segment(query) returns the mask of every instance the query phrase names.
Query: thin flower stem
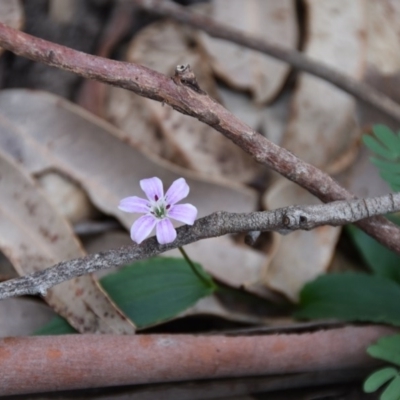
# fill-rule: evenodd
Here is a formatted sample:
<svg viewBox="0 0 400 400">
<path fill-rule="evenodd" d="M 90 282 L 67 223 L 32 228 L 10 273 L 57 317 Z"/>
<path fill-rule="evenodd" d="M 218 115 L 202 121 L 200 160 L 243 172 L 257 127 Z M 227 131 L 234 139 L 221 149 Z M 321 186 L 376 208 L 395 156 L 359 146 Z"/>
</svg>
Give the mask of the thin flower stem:
<svg viewBox="0 0 400 400">
<path fill-rule="evenodd" d="M 187 262 L 194 273 L 199 279 L 209 287 L 212 286 L 216 289 L 217 287 L 216 285 L 210 277 L 210 279 L 206 279 L 206 277 L 201 273 L 200 272 L 183 248 L 184 247 L 178 247 L 179 250 L 186 261 Z"/>
</svg>

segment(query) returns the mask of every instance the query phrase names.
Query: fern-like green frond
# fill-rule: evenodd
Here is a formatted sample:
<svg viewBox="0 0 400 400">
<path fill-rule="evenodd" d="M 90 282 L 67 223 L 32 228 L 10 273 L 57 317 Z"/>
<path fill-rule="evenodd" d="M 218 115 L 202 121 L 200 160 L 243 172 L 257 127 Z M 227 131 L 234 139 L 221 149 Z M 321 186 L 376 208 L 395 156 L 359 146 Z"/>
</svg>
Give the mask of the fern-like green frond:
<svg viewBox="0 0 400 400">
<path fill-rule="evenodd" d="M 400 191 L 400 133 L 396 134 L 390 129 L 383 125 L 375 125 L 373 128 L 373 132 L 374 136 L 364 135 L 363 140 L 364 144 L 379 157 L 372 157 L 371 162 L 378 167 L 381 176 L 391 187 L 395 191 Z"/>
</svg>

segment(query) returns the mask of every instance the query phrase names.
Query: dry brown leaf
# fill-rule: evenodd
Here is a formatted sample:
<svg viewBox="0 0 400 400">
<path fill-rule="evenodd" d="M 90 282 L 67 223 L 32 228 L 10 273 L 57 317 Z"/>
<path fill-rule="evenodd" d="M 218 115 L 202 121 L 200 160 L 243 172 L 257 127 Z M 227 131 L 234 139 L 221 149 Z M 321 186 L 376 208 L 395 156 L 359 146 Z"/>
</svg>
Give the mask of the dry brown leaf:
<svg viewBox="0 0 400 400">
<path fill-rule="evenodd" d="M 251 249 L 246 250 L 236 245 L 226 237 L 197 242 L 198 246 L 187 245 L 185 249 L 193 261 L 198 261 L 197 257 L 200 252 L 203 263 L 209 261 L 209 264 L 202 264 L 211 274 L 230 286 L 237 288 L 243 288 L 262 297 L 275 298 L 265 287 L 258 285 L 243 287 L 251 276 L 258 283 L 265 257 Z M 235 310 L 222 304 L 214 294 L 198 301 L 195 305 L 174 318 L 201 315 L 210 315 L 237 322 L 255 324 L 264 324 L 272 322 L 268 318 Z M 113 231 L 87 239 L 84 243 L 85 248 L 90 254 L 130 244 L 131 240 L 128 233 Z M 161 256 L 182 258 L 181 253 L 177 250 L 162 254 Z M 100 277 L 119 269 L 100 271 L 95 275 Z"/>
<path fill-rule="evenodd" d="M 256 101 L 262 103 L 270 101 L 278 94 L 286 80 L 290 67 L 283 63 L 263 54 L 223 40 L 211 38 L 203 32 L 200 36 L 202 44 L 210 55 L 213 69 L 219 77 L 235 88 L 252 91 Z M 294 0 L 249 0 L 245 1 L 239 0 L 230 0 L 228 7 L 225 0 L 213 0 L 208 15 L 217 21 L 255 36 L 288 48 L 296 49 L 298 38 L 298 30 L 296 16 L 296 8 Z"/>
<path fill-rule="evenodd" d="M 248 125 L 255 130 L 259 130 L 261 123 L 263 111 L 264 107 L 253 103 L 247 94 L 229 89 L 225 87 L 218 86 L 218 93 L 225 107 L 233 114 Z"/>
<path fill-rule="evenodd" d="M 220 175 L 241 182 L 247 182 L 252 180 L 260 170 L 260 166 L 238 147 L 221 135 L 217 134 L 214 129 L 188 116 L 183 115 L 170 107 L 147 99 L 142 99 L 150 111 L 160 130 L 167 140 L 162 143 L 168 143 L 168 152 L 164 155 L 173 162 L 210 176 Z M 190 64 L 195 73 L 200 87 L 213 97 L 217 99 L 218 95 L 210 68 L 204 54 L 197 49 L 193 49 L 190 43 L 190 37 L 181 25 L 168 21 L 153 24 L 142 30 L 130 44 L 127 54 L 127 61 L 136 62 L 163 73 L 172 76 L 178 64 Z"/>
<path fill-rule="evenodd" d="M 173 156 L 173 152 L 168 143 L 159 132 L 155 122 L 147 105 L 144 99 L 132 92 L 117 87 L 107 86 L 106 89 L 105 118 L 121 130 L 124 136 L 120 138 L 134 146 L 139 147 L 156 155 L 169 159 Z"/>
<path fill-rule="evenodd" d="M 71 0 L 67 1 L 63 0 L 51 0 L 48 5 L 49 9 L 49 14 L 50 18 L 54 20 L 57 23 L 64 24 L 71 23 L 71 22 L 76 14 L 77 8 L 77 0 Z"/>
<path fill-rule="evenodd" d="M 380 177 L 378 168 L 370 162 L 371 152 L 364 146 L 362 146 L 352 166 L 335 177 L 337 181 L 355 195 L 362 198 L 380 196 L 390 192 L 391 190 L 388 184 Z"/>
<path fill-rule="evenodd" d="M 323 168 L 336 161 L 354 141 L 353 137 L 357 132 L 357 125 L 355 119 L 355 101 L 351 96 L 336 88 L 331 84 L 306 74 L 301 74 L 298 80 L 298 85 L 292 101 L 290 120 L 284 140 L 282 145 L 302 159 L 319 167 Z M 307 41 L 305 47 L 305 54 L 310 57 L 326 64 L 356 79 L 361 79 L 363 74 L 366 55 L 366 31 L 365 6 L 364 0 L 307 0 Z"/>
<path fill-rule="evenodd" d="M 271 256 L 270 253 L 266 255 L 245 246 L 236 245 L 229 237 L 218 237 L 220 238 L 207 239 L 185 246 L 185 249 L 193 261 L 201 263 L 204 268 L 216 278 L 227 285 L 238 289 L 242 289 L 262 297 L 272 299 L 277 298 L 269 290 L 259 284 L 262 271 Z M 85 248 L 89 253 L 94 253 L 123 246 L 130 243 L 129 233 L 118 232 L 108 232 L 88 239 L 84 242 Z M 182 254 L 176 249 L 162 254 L 161 256 L 182 258 Z M 113 271 L 100 271 L 96 276 L 103 276 Z"/>
<path fill-rule="evenodd" d="M 32 173 L 39 173 L 48 169 L 58 170 L 78 183 L 88 194 L 94 204 L 105 213 L 117 217 L 127 229 L 137 216 L 121 212 L 117 208 L 119 200 L 127 196 L 142 194 L 139 183 L 142 178 L 157 176 L 163 180 L 166 187 L 174 180 L 180 177 L 185 177 L 190 187 L 188 202 L 193 204 L 198 208 L 200 217 L 222 210 L 237 212 L 249 212 L 256 208 L 257 198 L 254 192 L 239 185 L 220 179 L 205 180 L 192 172 L 186 171 L 158 158 L 146 155 L 118 139 L 123 133 L 78 107 L 56 96 L 47 93 L 16 89 L 0 92 L 0 146 L 18 160 Z M 240 256 L 231 259 L 231 265 L 222 274 L 232 275 L 239 274 L 247 282 L 251 282 L 256 275 L 262 256 L 257 254 L 250 257 L 259 257 L 253 268 L 248 260 L 248 268 L 252 267 L 255 272 L 250 276 L 240 272 L 250 250 L 239 250 Z M 208 262 L 208 254 L 219 250 L 212 241 L 203 241 L 210 244 L 197 255 L 196 260 L 206 266 Z"/>
<path fill-rule="evenodd" d="M 37 178 L 39 184 L 46 194 L 48 199 L 62 216 L 68 220 L 71 224 L 75 224 L 79 221 L 89 219 L 95 216 L 95 210 L 86 194 L 78 185 L 67 178 L 53 171 L 49 171 L 39 175 Z"/>
<path fill-rule="evenodd" d="M 261 124 L 263 134 L 271 141 L 276 144 L 281 145 L 284 135 L 286 128 L 289 112 L 291 98 L 292 92 L 286 89 L 275 102 L 269 106 L 264 108 L 263 113 Z"/>
<path fill-rule="evenodd" d="M 0 152 L 0 169 L 1 173 L 0 186 L 0 232 L 0 248 L 12 263 L 20 275 L 24 275 L 42 270 L 62 261 L 80 257 L 85 255 L 71 228 L 63 218 L 54 209 L 32 179 L 5 154 Z M 89 274 L 61 284 L 43 293 L 46 301 L 74 327 L 81 332 L 116 333 L 134 333 L 134 327 L 111 302 Z"/>
<path fill-rule="evenodd" d="M 400 39 L 400 28 L 398 23 L 400 16 L 400 3 L 395 0 L 383 0 L 379 1 L 367 0 L 368 40 L 368 44 L 367 69 L 364 80 L 369 84 L 390 97 L 396 102 L 400 102 Z M 399 127 L 398 121 L 390 117 L 370 106 L 360 103 L 358 108 L 360 121 L 362 125 L 370 125 L 378 123 L 385 124 L 397 131 Z"/>
<path fill-rule="evenodd" d="M 11 298 L 0 301 L 0 337 L 19 336 L 25 336 L 32 335 L 37 330 L 46 324 L 57 315 L 55 313 L 50 307 L 39 301 L 31 299 L 21 298 Z"/>
<path fill-rule="evenodd" d="M 24 10 L 20 0 L 0 0 L 0 22 L 1 22 L 15 29 L 21 29 L 24 24 Z M 0 46 L 0 55 L 4 51 Z"/>
<path fill-rule="evenodd" d="M 274 233 L 276 242 L 276 249 L 270 264 L 265 266 L 262 280 L 268 287 L 281 292 L 293 301 L 297 301 L 299 292 L 304 284 L 314 279 L 319 275 L 327 271 L 341 230 L 339 227 L 322 226 L 310 231 L 296 231 L 284 236 Z M 292 205 L 318 204 L 320 201 L 302 188 L 291 182 L 284 180 L 278 180 L 263 198 L 263 205 L 267 210 Z"/>
<path fill-rule="evenodd" d="M 400 69 L 400 28 L 399 24 L 400 14 L 400 2 L 397 0 L 382 0 L 378 1 L 372 0 L 366 0 L 367 10 L 368 32 L 368 49 L 367 56 L 368 68 L 373 68 L 382 75 L 391 75 L 397 73 Z"/>
<path fill-rule="evenodd" d="M 220 281 L 232 287 L 239 289 L 241 288 L 247 291 L 265 298 L 274 299 L 274 294 L 266 288 L 260 285 L 263 269 L 270 261 L 270 255 L 261 253 L 246 246 L 242 246 L 235 244 L 228 236 L 203 240 L 184 247 L 192 260 L 200 262 L 205 269 Z M 178 257 L 180 256 L 179 250 L 175 249 L 164 253 L 164 255 Z"/>
<path fill-rule="evenodd" d="M 398 23 L 400 16 L 400 2 L 393 0 L 383 0 L 379 1 L 367 0 L 368 39 L 367 56 L 367 70 L 364 80 L 371 85 L 394 100 L 400 103 L 400 27 Z M 368 197 L 377 196 L 387 193 L 391 190 L 388 184 L 380 177 L 378 168 L 370 162 L 371 152 L 362 144 L 361 150 L 351 168 L 340 175 L 337 179 L 352 192 L 360 197 Z M 400 123 L 370 106 L 360 103 L 358 109 L 360 123 L 363 127 L 363 134 L 372 133 L 370 127 L 377 123 L 387 125 L 397 132 Z"/>
</svg>

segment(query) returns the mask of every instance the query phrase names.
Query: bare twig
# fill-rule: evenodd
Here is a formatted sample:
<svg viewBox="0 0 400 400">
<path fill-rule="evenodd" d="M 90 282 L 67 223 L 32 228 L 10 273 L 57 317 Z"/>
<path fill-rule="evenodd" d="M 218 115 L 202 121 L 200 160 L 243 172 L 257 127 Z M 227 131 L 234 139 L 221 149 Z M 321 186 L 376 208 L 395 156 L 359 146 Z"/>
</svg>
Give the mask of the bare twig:
<svg viewBox="0 0 400 400">
<path fill-rule="evenodd" d="M 236 29 L 215 21 L 210 18 L 194 12 L 189 11 L 185 8 L 173 2 L 164 0 L 133 0 L 136 5 L 149 12 L 161 16 L 168 17 L 201 30 L 213 37 L 226 40 L 263 53 L 285 62 L 298 69 L 323 79 L 331 83 L 346 92 L 377 109 L 400 122 L 400 105 L 384 94 L 375 89 L 369 85 L 358 81 L 322 63 L 315 61 L 296 50 L 285 48 L 267 41 L 242 32 Z"/>
<path fill-rule="evenodd" d="M 137 64 L 120 62 L 90 55 L 77 51 L 43 40 L 13 29 L 0 23 L 0 46 L 24 57 L 66 70 L 71 71 L 85 78 L 94 79 L 130 90 L 140 95 L 169 105 L 179 112 L 193 117 L 209 125 L 231 140 L 259 162 L 273 169 L 290 180 L 295 182 L 325 202 L 355 198 L 352 194 L 342 187 L 328 175 L 317 168 L 304 162 L 285 149 L 274 144 L 248 126 L 207 95 L 194 89 L 186 77 L 192 75 L 190 69 L 179 66 L 173 79 Z M 357 223 L 361 228 L 384 245 L 400 254 L 400 229 L 382 217 L 377 217 Z"/>
<path fill-rule="evenodd" d="M 394 329 L 380 326 L 365 326 L 363 327 L 347 327 L 310 333 L 296 334 L 241 336 L 230 337 L 223 335 L 137 335 L 133 336 L 113 335 L 73 335 L 0 339 L 1 356 L 0 361 L 1 379 L 0 396 L 16 394 L 150 383 L 211 379 L 294 373 L 314 371 L 325 371 L 329 375 L 332 370 L 353 370 L 361 367 L 370 368 L 377 366 L 378 362 L 366 354 L 365 348 L 381 337 L 395 332 Z"/>
<path fill-rule="evenodd" d="M 0 300 L 10 297 L 38 293 L 44 295 L 48 289 L 67 280 L 100 270 L 155 256 L 166 251 L 192 243 L 202 239 L 220 236 L 227 234 L 248 232 L 256 230 L 261 231 L 278 231 L 284 233 L 299 229 L 308 230 L 326 224 L 337 226 L 353 222 L 371 216 L 400 210 L 400 193 L 375 198 L 347 201 L 340 201 L 326 204 L 307 206 L 292 206 L 271 211 L 247 213 L 242 214 L 223 212 L 218 212 L 197 220 L 193 226 L 184 226 L 177 229 L 177 239 L 170 244 L 160 245 L 153 236 L 139 245 L 126 246 L 117 250 L 113 250 L 59 263 L 48 269 L 0 283 Z"/>
</svg>

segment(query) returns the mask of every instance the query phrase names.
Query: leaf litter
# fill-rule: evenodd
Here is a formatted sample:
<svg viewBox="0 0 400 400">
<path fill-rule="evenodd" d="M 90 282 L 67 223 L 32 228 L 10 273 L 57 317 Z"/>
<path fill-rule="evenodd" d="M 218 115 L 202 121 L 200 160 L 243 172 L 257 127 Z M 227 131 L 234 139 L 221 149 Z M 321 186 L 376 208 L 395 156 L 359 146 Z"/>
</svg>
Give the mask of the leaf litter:
<svg viewBox="0 0 400 400">
<path fill-rule="evenodd" d="M 254 191 L 221 178 L 206 179 L 201 175 L 185 170 L 154 156 L 127 145 L 119 139 L 123 133 L 70 103 L 48 93 L 24 91 L 18 89 L 0 92 L 0 148 L 12 155 L 32 174 L 39 174 L 47 170 L 56 170 L 77 182 L 88 194 L 94 205 L 104 213 L 116 217 L 128 230 L 136 217 L 117 210 L 119 199 L 142 192 L 138 182 L 144 177 L 158 176 L 167 184 L 180 177 L 185 177 L 191 189 L 187 201 L 197 206 L 200 217 L 222 210 L 237 212 L 248 212 L 256 209 L 256 196 Z M 221 247 L 216 246 L 212 240 L 203 240 L 193 245 L 197 249 L 194 259 L 227 284 L 236 287 L 242 285 L 249 289 L 256 280 L 266 256 L 250 248 L 238 246 L 227 238 L 220 238 Z M 230 264 L 221 263 L 217 261 L 229 255 Z M 268 290 L 257 289 L 258 293 L 268 295 Z M 57 126 L 56 131 L 51 128 Z M 192 249 L 190 244 L 188 251 Z"/>
<path fill-rule="evenodd" d="M 240 182 L 251 182 L 257 175 L 262 168 L 243 151 L 223 136 L 215 133 L 214 129 L 188 116 L 182 114 L 165 105 L 147 99 L 139 98 L 134 94 L 121 93 L 117 90 L 112 90 L 109 95 L 117 94 L 116 101 L 110 96 L 108 102 L 109 110 L 108 119 L 114 122 L 122 122 L 121 129 L 127 130 L 133 127 L 140 111 L 139 128 L 131 131 L 136 133 L 134 139 L 151 151 L 155 151 L 174 163 L 201 173 L 205 176 L 220 176 Z M 161 21 L 150 25 L 139 32 L 129 44 L 126 57 L 127 61 L 138 63 L 170 76 L 174 74 L 176 66 L 183 63 L 191 65 L 201 88 L 214 98 L 219 99 L 217 88 L 205 54 L 197 47 L 193 48 L 193 33 L 175 23 L 168 21 Z M 121 103 L 121 97 L 130 98 L 132 106 L 123 110 L 127 103 Z M 149 134 L 145 128 L 152 122 L 159 129 L 150 129 Z M 157 133 L 161 134 L 161 138 L 157 137 Z M 117 101 L 120 107 L 113 103 Z"/>
<path fill-rule="evenodd" d="M 24 275 L 42 270 L 62 261 L 82 257 L 85 253 L 66 220 L 62 217 L 58 213 L 47 200 L 44 194 L 39 190 L 34 180 L 1 150 L 0 155 L 0 168 L 2 176 L 0 180 L 0 232 L 0 248 L 11 262 L 20 275 Z M 101 289 L 91 275 L 79 277 L 51 288 L 43 295 L 46 301 L 52 306 L 54 310 L 65 318 L 80 332 L 105 333 L 134 333 L 134 326 L 112 303 L 108 297 Z"/>
<path fill-rule="evenodd" d="M 81 194 L 86 192 L 95 206 L 105 214 L 117 217 L 126 228 L 132 223 L 113 208 L 119 199 L 138 190 L 137 182 L 145 175 L 162 175 L 170 182 L 179 176 L 185 176 L 193 190 L 193 202 L 201 203 L 203 216 L 218 209 L 244 212 L 256 209 L 256 194 L 226 180 L 249 182 L 257 177 L 258 171 L 235 156 L 244 166 L 232 173 L 229 164 L 224 164 L 218 156 L 218 150 L 225 149 L 227 141 L 218 139 L 205 145 L 204 153 L 197 157 L 198 145 L 206 137 L 218 135 L 210 129 L 207 133 L 200 128 L 193 128 L 193 121 L 148 100 L 121 89 L 107 87 L 107 112 L 103 116 L 122 129 L 114 129 L 66 102 L 49 94 L 22 91 L 0 93 L 0 146 L 17 160 L 36 178 L 54 174 L 58 177 L 67 177 Z M 284 99 L 280 94 L 291 68 L 279 62 L 269 66 L 263 62 L 254 62 L 254 68 L 242 68 L 237 83 L 230 75 L 231 62 L 218 66 L 210 50 L 204 54 L 205 44 L 202 38 L 203 50 L 196 47 L 196 38 L 190 30 L 177 27 L 171 29 L 172 23 L 163 22 L 148 27 L 143 36 L 137 35 L 129 46 L 127 60 L 133 53 L 139 62 L 155 62 L 151 67 L 171 75 L 176 65 L 188 61 L 194 68 L 201 85 L 215 98 L 223 101 L 229 109 L 246 110 L 242 118 L 255 129 L 260 129 L 276 143 L 282 142 L 297 155 L 330 171 L 340 172 L 353 162 L 358 150 L 358 128 L 354 118 L 354 101 L 346 95 L 337 95 L 331 85 L 322 88 L 309 82 L 304 74 L 300 75 L 294 93 L 290 87 Z M 323 4 L 310 0 L 306 4 L 309 17 L 306 21 L 307 35 L 305 53 L 361 79 L 366 62 L 367 80 L 375 84 L 386 82 L 385 90 L 391 93 L 396 91 L 398 63 L 395 20 L 399 10 L 395 0 L 352 2 L 341 0 L 336 22 L 331 13 L 338 2 L 327 1 Z M 323 233 L 316 231 L 307 238 L 300 239 L 294 234 L 282 237 L 274 235 L 272 249 L 266 254 L 235 244 L 227 237 L 197 243 L 187 248 L 190 255 L 206 267 L 221 281 L 236 288 L 244 287 L 249 291 L 268 298 L 269 288 L 282 292 L 293 301 L 297 299 L 299 287 L 314 275 L 327 271 L 338 234 L 328 229 Z M 304 201 L 294 188 L 278 182 L 268 187 L 264 200 L 272 208 Z M 200 301 L 183 315 L 214 314 L 238 321 L 246 316 L 227 311 L 214 295 Z M 255 22 L 259 17 L 253 12 L 261 7 L 281 7 L 272 1 L 251 1 L 241 10 L 231 3 L 240 24 L 259 28 Z M 378 194 L 369 174 L 362 184 L 358 178 L 369 164 L 366 160 L 355 174 L 347 176 L 347 182 L 359 195 Z M 284 26 L 292 34 L 290 46 L 296 47 L 298 40 L 294 9 L 283 18 L 273 34 L 253 33 L 269 40 Z M 213 72 L 229 85 L 250 92 L 258 104 L 251 102 L 248 95 L 229 89 L 218 89 L 207 66 L 211 54 Z M 361 20 L 365 4 L 368 18 L 368 55 L 362 47 L 366 25 Z M 86 203 L 89 209 L 68 218 L 74 222 L 93 215 L 93 205 Z M 381 121 L 375 113 L 363 113 L 362 122 Z M 160 26 L 164 26 L 166 37 L 176 48 L 165 48 Z M 260 71 L 261 64 L 273 79 L 266 80 L 254 71 Z M 310 249 L 317 248 L 325 238 L 328 244 L 310 256 Z M 289 100 L 292 104 L 289 125 L 285 127 Z M 166 53 L 173 54 L 176 60 L 165 62 Z M 233 61 L 246 63 L 249 59 L 244 55 Z M 351 40 L 347 43 L 340 42 L 348 33 Z M 282 2 L 282 6 L 293 7 L 293 2 Z M 260 103 L 272 103 L 266 109 Z M 220 41 L 222 46 L 230 46 L 228 42 Z M 327 17 L 332 24 L 323 25 Z M 239 47 L 240 55 L 248 51 Z M 266 286 L 260 290 L 260 279 Z M 348 151 L 347 160 L 340 159 Z M 160 52 L 161 58 L 157 59 L 155 51 Z M 159 157 L 174 162 L 175 166 Z M 248 324 L 253 316 L 248 315 Z M 182 130 L 175 125 L 182 124 Z"/>
<path fill-rule="evenodd" d="M 212 68 L 217 75 L 229 85 L 237 89 L 249 90 L 257 103 L 267 103 L 274 99 L 281 90 L 290 71 L 289 66 L 266 55 L 223 40 L 212 38 L 204 33 L 200 33 L 199 37 L 203 46 L 209 55 Z M 264 38 L 270 42 L 278 44 L 286 48 L 296 49 L 298 40 L 298 29 L 296 17 L 295 2 L 291 0 L 251 0 L 244 2 L 240 0 L 231 0 L 227 8 L 225 0 L 212 0 L 210 7 L 200 10 L 216 20 L 230 27 L 236 28 L 255 37 Z"/>
</svg>

